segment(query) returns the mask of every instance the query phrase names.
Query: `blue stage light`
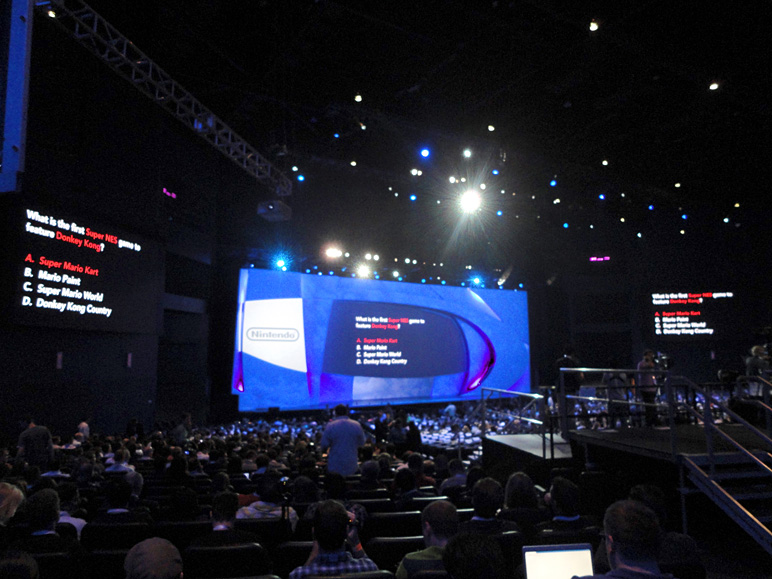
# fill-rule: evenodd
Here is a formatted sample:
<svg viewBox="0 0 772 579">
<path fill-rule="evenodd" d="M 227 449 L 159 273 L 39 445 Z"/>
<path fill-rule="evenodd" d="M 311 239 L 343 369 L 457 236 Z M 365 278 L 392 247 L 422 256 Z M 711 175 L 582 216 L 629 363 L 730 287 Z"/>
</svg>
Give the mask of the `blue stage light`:
<svg viewBox="0 0 772 579">
<path fill-rule="evenodd" d="M 311 273 L 311 270 L 310 269 L 306 269 L 305 272 L 305 273 L 309 274 L 307 273 Z"/>
<path fill-rule="evenodd" d="M 417 199 L 416 195 L 411 195 L 410 198 L 411 201 L 415 201 Z"/>
<path fill-rule="evenodd" d="M 497 210 L 497 215 L 500 216 L 504 215 L 503 214 L 503 213 L 500 209 L 498 212 Z"/>
<path fill-rule="evenodd" d="M 553 179 L 553 180 L 550 181 L 550 185 L 551 187 L 555 187 L 557 185 L 557 181 Z"/>
<path fill-rule="evenodd" d="M 603 194 L 599 194 L 599 199 L 601 200 L 605 200 L 605 195 Z"/>
<path fill-rule="evenodd" d="M 336 139 L 340 137 L 339 133 L 334 133 L 334 138 L 336 138 Z"/>
<path fill-rule="evenodd" d="M 653 205 L 649 205 L 648 208 L 650 211 L 653 210 L 654 210 L 654 206 Z"/>
<path fill-rule="evenodd" d="M 445 280 L 441 280 L 441 285 L 446 285 L 446 281 Z"/>
<path fill-rule="evenodd" d="M 280 258 L 276 260 L 275 265 L 280 268 L 285 266 L 286 265 L 286 261 L 285 260 Z"/>
<path fill-rule="evenodd" d="M 499 174 L 499 170 L 497 169 L 493 169 L 492 172 L 493 175 L 497 175 Z"/>
<path fill-rule="evenodd" d="M 567 223 L 563 223 L 563 228 L 567 228 L 565 229 L 569 228 L 569 224 Z"/>
<path fill-rule="evenodd" d="M 421 283 L 425 284 L 426 283 L 426 279 L 424 277 L 421 281 Z"/>
<path fill-rule="evenodd" d="M 685 220 L 689 217 L 685 214 L 682 214 L 681 218 L 684 220 Z"/>
<path fill-rule="evenodd" d="M 426 148 L 425 148 L 420 151 L 420 155 L 424 158 L 428 158 L 430 155 L 430 150 Z"/>
<path fill-rule="evenodd" d="M 297 180 L 301 182 L 305 180 L 304 174 L 303 176 L 302 174 L 297 176 Z"/>
<path fill-rule="evenodd" d="M 518 287 L 522 289 L 524 287 L 523 283 L 519 283 L 518 286 Z"/>
</svg>

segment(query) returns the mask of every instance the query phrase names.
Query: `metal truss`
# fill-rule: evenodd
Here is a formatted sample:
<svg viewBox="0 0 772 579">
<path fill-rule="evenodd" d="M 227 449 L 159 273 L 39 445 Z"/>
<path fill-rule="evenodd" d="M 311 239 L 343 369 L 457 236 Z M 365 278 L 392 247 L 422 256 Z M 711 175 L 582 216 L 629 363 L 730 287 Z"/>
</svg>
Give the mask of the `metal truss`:
<svg viewBox="0 0 772 579">
<path fill-rule="evenodd" d="M 88 5 L 79 0 L 52 0 L 35 2 L 35 9 L 38 15 L 54 21 L 72 37 L 148 97 L 183 123 L 191 130 L 256 179 L 273 186 L 275 195 L 285 197 L 292 194 L 292 182 L 269 161 L 214 114 Z"/>
</svg>

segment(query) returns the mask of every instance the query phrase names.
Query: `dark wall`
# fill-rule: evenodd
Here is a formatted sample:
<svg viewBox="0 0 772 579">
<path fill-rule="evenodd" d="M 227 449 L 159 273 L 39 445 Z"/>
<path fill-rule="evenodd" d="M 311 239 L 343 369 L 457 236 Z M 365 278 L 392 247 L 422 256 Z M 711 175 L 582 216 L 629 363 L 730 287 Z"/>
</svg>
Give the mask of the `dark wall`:
<svg viewBox="0 0 772 579">
<path fill-rule="evenodd" d="M 213 280 L 218 276 L 216 246 L 219 241 L 239 247 L 245 238 L 252 243 L 260 239 L 260 225 L 255 209 L 264 194 L 262 186 L 134 88 L 44 18 L 35 23 L 31 70 L 26 169 L 19 199 L 21 204 L 49 209 L 142 235 L 163 247 L 162 269 L 164 285 L 156 306 L 157 327 L 147 334 L 115 334 L 14 325 L 0 318 L 0 388 L 3 404 L 1 431 L 6 439 L 15 439 L 19 417 L 30 413 L 65 437 L 72 434 L 81 418 L 90 417 L 94 430 L 121 432 L 129 418 L 138 417 L 148 428 L 158 421 L 174 421 L 186 410 L 203 423 L 209 416 L 212 371 L 209 350 L 211 301 L 235 299 L 235 295 L 212 295 Z M 57 353 L 61 352 L 62 368 L 56 369 Z M 131 369 L 126 365 L 131 352 Z"/>
</svg>

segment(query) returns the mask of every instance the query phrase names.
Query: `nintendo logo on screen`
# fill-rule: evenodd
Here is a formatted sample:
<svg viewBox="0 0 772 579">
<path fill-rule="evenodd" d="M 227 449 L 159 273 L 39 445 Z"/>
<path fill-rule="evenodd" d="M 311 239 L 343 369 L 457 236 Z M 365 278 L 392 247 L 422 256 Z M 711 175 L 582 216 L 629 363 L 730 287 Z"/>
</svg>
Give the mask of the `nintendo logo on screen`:
<svg viewBox="0 0 772 579">
<path fill-rule="evenodd" d="M 256 341 L 289 342 L 297 341 L 299 337 L 299 333 L 298 330 L 289 328 L 249 328 L 246 333 L 247 340 Z"/>
</svg>

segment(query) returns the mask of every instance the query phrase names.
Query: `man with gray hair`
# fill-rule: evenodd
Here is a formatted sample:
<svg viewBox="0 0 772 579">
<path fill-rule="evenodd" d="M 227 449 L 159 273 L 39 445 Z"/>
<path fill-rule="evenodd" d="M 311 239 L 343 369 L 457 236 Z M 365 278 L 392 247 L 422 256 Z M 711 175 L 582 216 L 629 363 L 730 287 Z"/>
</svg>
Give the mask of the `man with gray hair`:
<svg viewBox="0 0 772 579">
<path fill-rule="evenodd" d="M 126 574 L 126 579 L 181 579 L 183 570 L 182 558 L 178 550 L 172 543 L 165 539 L 154 537 L 136 544 L 128 553 L 124 562 L 124 570 Z"/>
</svg>

